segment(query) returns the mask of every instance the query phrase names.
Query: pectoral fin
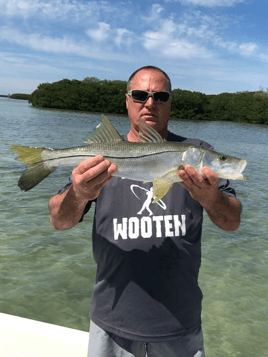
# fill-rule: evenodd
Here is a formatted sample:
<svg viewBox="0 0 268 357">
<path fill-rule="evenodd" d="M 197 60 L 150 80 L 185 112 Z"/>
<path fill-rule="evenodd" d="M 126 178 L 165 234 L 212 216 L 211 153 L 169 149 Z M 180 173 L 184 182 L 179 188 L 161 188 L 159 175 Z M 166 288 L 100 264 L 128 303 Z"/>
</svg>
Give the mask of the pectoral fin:
<svg viewBox="0 0 268 357">
<path fill-rule="evenodd" d="M 168 192 L 172 186 L 173 184 L 174 183 L 170 181 L 165 179 L 157 179 L 153 181 L 153 192 L 154 198 L 153 203 L 154 203 L 163 198 Z"/>
<path fill-rule="evenodd" d="M 175 168 L 169 172 L 161 178 L 159 179 L 155 179 L 153 182 L 153 188 L 154 198 L 153 203 L 155 203 L 166 195 L 172 186 L 174 182 L 178 182 L 181 181 L 178 175 L 178 168 Z"/>
</svg>

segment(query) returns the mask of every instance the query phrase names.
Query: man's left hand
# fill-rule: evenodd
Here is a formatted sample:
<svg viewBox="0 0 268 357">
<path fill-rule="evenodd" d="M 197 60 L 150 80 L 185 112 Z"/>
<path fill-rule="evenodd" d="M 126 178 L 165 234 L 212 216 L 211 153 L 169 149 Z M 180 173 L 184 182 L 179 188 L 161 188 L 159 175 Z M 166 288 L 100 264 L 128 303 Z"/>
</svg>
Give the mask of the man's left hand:
<svg viewBox="0 0 268 357">
<path fill-rule="evenodd" d="M 203 167 L 202 170 L 203 175 L 197 172 L 193 167 L 189 165 L 185 165 L 184 169 L 179 169 L 178 174 L 182 180 L 180 183 L 185 189 L 189 191 L 190 195 L 201 204 L 204 208 L 209 209 L 209 206 L 213 205 L 215 201 L 219 198 L 220 192 L 218 188 L 218 178 L 217 174 L 207 167 Z"/>
<path fill-rule="evenodd" d="M 178 170 L 178 176 L 182 179 L 181 186 L 188 190 L 191 196 L 200 203 L 207 212 L 212 221 L 221 228 L 230 231 L 234 231 L 239 227 L 242 208 L 241 204 L 237 198 L 223 194 L 218 188 L 218 179 L 217 174 L 207 167 L 203 167 L 202 170 L 203 175 L 199 173 L 190 165 L 186 165 L 183 169 Z"/>
</svg>

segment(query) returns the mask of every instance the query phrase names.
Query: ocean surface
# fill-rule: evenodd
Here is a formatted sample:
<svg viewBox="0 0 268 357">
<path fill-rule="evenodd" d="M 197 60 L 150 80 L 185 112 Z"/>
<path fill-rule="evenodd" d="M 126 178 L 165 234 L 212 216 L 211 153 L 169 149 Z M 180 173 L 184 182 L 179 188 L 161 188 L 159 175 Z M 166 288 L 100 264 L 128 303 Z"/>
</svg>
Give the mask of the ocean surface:
<svg viewBox="0 0 268 357">
<path fill-rule="evenodd" d="M 16 184 L 24 168 L 24 163 L 15 160 L 16 154 L 9 149 L 11 145 L 45 146 L 59 148 L 83 145 L 83 138 L 94 129 L 101 119 L 100 114 L 92 114 L 31 108 L 27 101 L 0 99 L 0 312 L 19 316 L 68 327 L 88 331 L 89 327 L 89 311 L 95 275 L 95 263 L 92 256 L 91 235 L 93 211 L 88 214 L 82 223 L 68 231 L 54 231 L 49 222 L 48 201 L 65 183 L 72 168 L 59 169 L 30 192 L 22 192 Z M 205 213 L 202 241 L 202 263 L 199 280 L 204 295 L 202 316 L 206 357 L 261 357 L 268 356 L 268 192 L 268 126 L 238 123 L 190 121 L 170 121 L 170 130 L 184 136 L 202 139 L 212 144 L 217 151 L 246 159 L 248 163 L 245 173 L 249 181 L 233 181 L 233 185 L 243 205 L 242 222 L 237 232 L 225 232 L 213 224 Z M 120 133 L 126 133 L 129 128 L 128 117 L 107 115 Z"/>
</svg>

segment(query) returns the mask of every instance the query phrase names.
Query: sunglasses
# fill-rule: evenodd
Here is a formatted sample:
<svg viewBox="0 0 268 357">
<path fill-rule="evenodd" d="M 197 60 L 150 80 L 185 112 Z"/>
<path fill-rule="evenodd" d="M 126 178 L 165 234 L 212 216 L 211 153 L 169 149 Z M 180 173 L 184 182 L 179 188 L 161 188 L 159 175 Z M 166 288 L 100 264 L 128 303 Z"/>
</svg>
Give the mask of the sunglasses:
<svg viewBox="0 0 268 357">
<path fill-rule="evenodd" d="M 171 93 L 169 92 L 160 91 L 158 92 L 151 92 L 140 90 L 130 90 L 129 92 L 128 90 L 128 95 L 136 102 L 140 102 L 145 103 L 149 97 L 152 97 L 153 98 L 155 103 L 164 103 L 168 102 L 171 97 Z"/>
</svg>

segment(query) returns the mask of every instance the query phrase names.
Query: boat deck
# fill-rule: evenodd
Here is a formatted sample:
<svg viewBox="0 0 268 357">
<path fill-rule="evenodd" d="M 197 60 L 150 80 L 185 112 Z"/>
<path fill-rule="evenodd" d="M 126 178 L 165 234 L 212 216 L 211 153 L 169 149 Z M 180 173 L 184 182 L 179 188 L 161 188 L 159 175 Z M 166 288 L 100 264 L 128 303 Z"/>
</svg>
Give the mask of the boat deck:
<svg viewBox="0 0 268 357">
<path fill-rule="evenodd" d="M 0 357 L 57 357 L 86 357 L 89 337 L 89 333 L 73 329 L 36 321 L 6 314 L 0 312 Z"/>
</svg>

